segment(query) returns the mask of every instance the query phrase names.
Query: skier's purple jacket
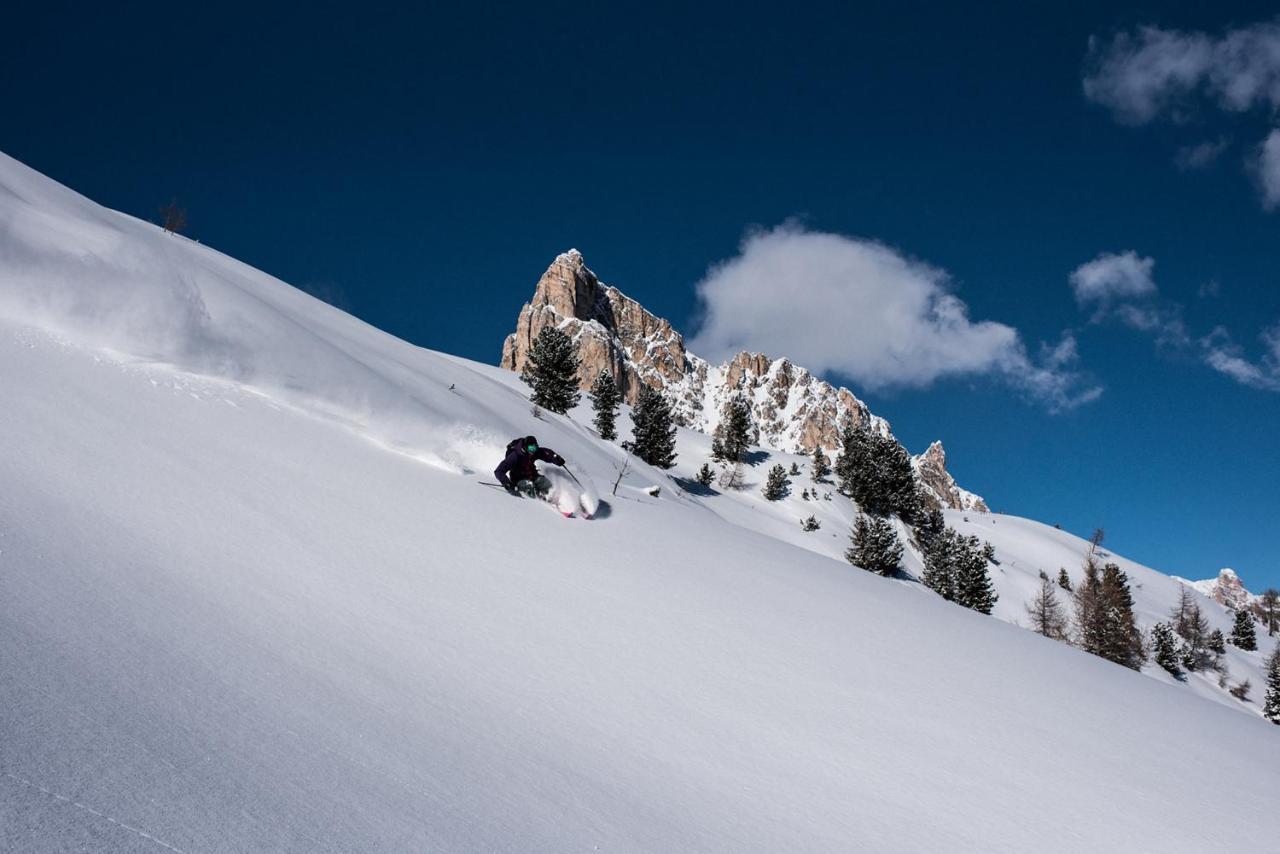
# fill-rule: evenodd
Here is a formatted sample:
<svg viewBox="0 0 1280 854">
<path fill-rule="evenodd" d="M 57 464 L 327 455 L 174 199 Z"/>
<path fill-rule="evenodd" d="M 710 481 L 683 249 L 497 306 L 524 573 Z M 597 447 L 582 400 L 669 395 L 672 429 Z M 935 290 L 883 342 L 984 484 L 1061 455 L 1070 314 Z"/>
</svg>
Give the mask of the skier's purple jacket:
<svg viewBox="0 0 1280 854">
<path fill-rule="evenodd" d="M 522 480 L 533 480 L 539 475 L 534 462 L 541 460 L 562 467 L 565 462 L 563 458 L 551 449 L 538 446 L 533 436 L 515 441 L 508 446 L 508 452 L 503 461 L 499 464 L 494 473 L 501 485 L 509 489 Z M 531 453 L 525 447 L 532 445 L 536 450 Z"/>
</svg>

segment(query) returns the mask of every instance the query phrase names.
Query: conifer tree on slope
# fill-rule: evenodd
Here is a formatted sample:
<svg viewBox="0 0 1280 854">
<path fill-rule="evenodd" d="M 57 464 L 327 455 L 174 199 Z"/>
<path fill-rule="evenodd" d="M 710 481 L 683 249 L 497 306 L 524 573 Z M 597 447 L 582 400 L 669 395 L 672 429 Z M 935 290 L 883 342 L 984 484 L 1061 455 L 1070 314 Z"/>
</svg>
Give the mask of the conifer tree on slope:
<svg viewBox="0 0 1280 854">
<path fill-rule="evenodd" d="M 1105 615 L 1101 591 L 1101 572 L 1096 559 L 1091 551 L 1085 560 L 1083 578 L 1078 582 L 1074 595 L 1074 607 L 1078 636 L 1077 640 L 1080 648 L 1094 655 L 1101 655 L 1105 647 Z"/>
<path fill-rule="evenodd" d="M 1073 588 L 1068 574 L 1065 568 L 1060 568 L 1057 580 L 1057 583 L 1059 587 L 1069 592 L 1072 592 Z"/>
<path fill-rule="evenodd" d="M 786 496 L 789 491 L 789 482 L 787 471 L 782 465 L 778 464 L 773 466 L 769 473 L 763 492 L 764 497 L 770 501 L 776 501 Z"/>
<path fill-rule="evenodd" d="M 602 371 L 597 377 L 590 390 L 590 397 L 595 415 L 594 424 L 602 439 L 611 441 L 617 438 L 616 423 L 617 410 L 621 399 L 615 380 L 610 372 Z"/>
<path fill-rule="evenodd" d="M 740 393 L 732 396 L 725 405 L 720 423 L 715 430 L 712 445 L 712 455 L 714 459 L 730 463 L 740 463 L 751 443 L 751 408 L 745 397 Z"/>
<path fill-rule="evenodd" d="M 958 534 L 952 529 L 945 526 L 940 532 L 929 534 L 921 544 L 924 567 L 921 582 L 947 601 L 954 601 L 956 597 L 956 559 Z"/>
<path fill-rule="evenodd" d="M 579 360 L 573 342 L 564 332 L 553 326 L 545 326 L 534 340 L 520 378 L 532 388 L 531 399 L 533 405 L 558 414 L 564 414 L 579 402 L 578 379 Z"/>
<path fill-rule="evenodd" d="M 632 414 L 633 426 L 632 452 L 646 463 L 667 470 L 672 467 L 676 458 L 675 445 L 676 431 L 669 403 L 661 393 L 646 385 L 642 385 L 637 402 Z"/>
<path fill-rule="evenodd" d="M 1062 605 L 1057 596 L 1054 582 L 1041 570 L 1040 577 L 1041 582 L 1039 590 L 1033 599 L 1025 606 L 1031 621 L 1032 629 L 1043 636 L 1060 641 L 1065 640 L 1067 635 L 1067 619 L 1063 611 Z"/>
<path fill-rule="evenodd" d="M 1248 651 L 1255 651 L 1257 647 L 1256 635 L 1253 617 L 1245 607 L 1235 612 L 1235 621 L 1231 635 L 1231 643 L 1241 649 Z"/>
<path fill-rule="evenodd" d="M 875 489 L 874 494 L 870 497 L 870 511 L 897 515 L 905 522 L 912 525 L 922 511 L 916 479 L 909 452 L 894 438 L 873 433 L 872 440 Z"/>
<path fill-rule="evenodd" d="M 1135 670 L 1140 670 L 1145 658 L 1141 634 L 1137 628 L 1133 608 L 1133 602 L 1126 575 L 1116 563 L 1106 563 L 1102 573 L 1101 594 L 1104 628 L 1104 645 L 1101 653 L 1102 657 Z"/>
<path fill-rule="evenodd" d="M 1267 669 L 1267 690 L 1265 694 L 1263 716 L 1275 724 L 1280 725 L 1280 646 L 1278 646 L 1269 659 Z"/>
<path fill-rule="evenodd" d="M 846 552 L 846 559 L 852 564 L 887 577 L 900 572 L 903 549 L 890 522 L 882 517 L 870 517 L 864 513 L 860 513 L 855 521 L 851 537 L 851 546 Z"/>
<path fill-rule="evenodd" d="M 1206 643 L 1206 648 L 1212 652 L 1220 655 L 1226 653 L 1225 644 L 1225 638 L 1221 630 L 1215 628 L 1208 636 Z"/>
<path fill-rule="evenodd" d="M 1161 622 L 1154 625 L 1151 632 L 1152 636 L 1152 651 L 1155 662 L 1172 675 L 1179 678 L 1182 673 L 1180 665 L 1180 658 L 1174 631 L 1168 623 Z"/>
<path fill-rule="evenodd" d="M 861 506 L 862 502 L 874 489 L 871 435 L 866 429 L 847 423 L 841 432 L 841 449 L 836 459 L 834 471 L 839 492 L 851 498 Z"/>
<path fill-rule="evenodd" d="M 815 482 L 825 482 L 825 480 L 831 473 L 831 467 L 828 459 L 821 446 L 817 446 L 814 450 L 812 462 L 812 476 Z"/>
<path fill-rule="evenodd" d="M 985 614 L 990 614 L 998 598 L 992 585 L 988 572 L 988 566 L 995 555 L 990 543 L 982 543 L 975 535 L 963 539 L 957 552 L 956 571 L 956 603 Z"/>
</svg>

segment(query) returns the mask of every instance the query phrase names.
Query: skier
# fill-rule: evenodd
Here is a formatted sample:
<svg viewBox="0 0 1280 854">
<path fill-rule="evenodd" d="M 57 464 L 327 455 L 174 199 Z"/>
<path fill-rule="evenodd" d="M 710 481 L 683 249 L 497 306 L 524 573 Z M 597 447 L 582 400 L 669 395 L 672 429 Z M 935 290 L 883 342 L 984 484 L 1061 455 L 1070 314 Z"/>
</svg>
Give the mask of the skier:
<svg viewBox="0 0 1280 854">
<path fill-rule="evenodd" d="M 551 449 L 539 446 L 536 437 L 528 436 L 521 439 L 516 439 L 507 445 L 507 455 L 494 472 L 500 484 L 512 495 L 523 495 L 527 497 L 544 497 L 549 491 L 552 485 L 550 479 L 539 473 L 535 464 L 539 460 L 559 466 L 565 466 L 565 460 Z"/>
</svg>

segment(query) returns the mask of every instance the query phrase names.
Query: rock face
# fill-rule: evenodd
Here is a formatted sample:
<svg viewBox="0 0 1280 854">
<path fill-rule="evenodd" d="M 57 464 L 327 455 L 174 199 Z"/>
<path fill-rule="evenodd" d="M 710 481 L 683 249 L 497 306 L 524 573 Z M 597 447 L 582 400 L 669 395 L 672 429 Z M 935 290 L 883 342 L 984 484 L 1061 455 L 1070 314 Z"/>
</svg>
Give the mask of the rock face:
<svg viewBox="0 0 1280 854">
<path fill-rule="evenodd" d="M 521 308 L 515 331 L 504 342 L 500 366 L 517 372 L 523 368 L 532 342 L 545 325 L 555 325 L 576 341 L 581 362 L 578 381 L 586 389 L 602 371 L 612 371 L 625 401 L 634 405 L 642 383 L 665 393 L 681 425 L 710 434 L 717 426 L 724 406 L 732 396 L 742 394 L 751 405 L 755 443 L 784 452 L 810 452 L 818 446 L 833 454 L 839 448 L 839 435 L 845 424 L 860 425 L 889 436 L 890 426 L 847 389 L 835 387 L 786 359 L 772 359 L 760 353 L 741 352 L 723 365 L 713 365 L 685 350 L 683 338 L 667 321 L 654 315 L 617 289 L 600 282 L 576 249 L 559 255 L 538 281 L 532 299 Z M 986 512 L 987 507 L 981 498 L 958 487 L 945 468 L 945 452 L 937 442 L 914 462 L 927 502 L 937 506 Z"/>
<path fill-rule="evenodd" d="M 989 509 L 982 498 L 959 487 L 952 476 L 947 472 L 945 450 L 941 441 L 935 441 L 924 453 L 913 458 L 913 465 L 927 505 L 940 508 L 945 507 L 989 513 Z"/>
<path fill-rule="evenodd" d="M 1250 606 L 1256 598 L 1246 589 L 1236 573 L 1230 568 L 1222 568 L 1216 579 L 1188 582 L 1190 586 L 1212 598 L 1219 603 L 1234 610 Z"/>
</svg>

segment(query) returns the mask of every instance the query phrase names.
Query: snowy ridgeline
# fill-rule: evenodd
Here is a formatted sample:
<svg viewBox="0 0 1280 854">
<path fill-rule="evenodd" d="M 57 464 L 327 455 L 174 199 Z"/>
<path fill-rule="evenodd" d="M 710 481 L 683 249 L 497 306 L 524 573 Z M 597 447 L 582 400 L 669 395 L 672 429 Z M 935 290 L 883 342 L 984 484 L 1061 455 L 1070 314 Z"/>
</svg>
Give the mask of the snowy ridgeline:
<svg viewBox="0 0 1280 854">
<path fill-rule="evenodd" d="M 593 435 L 585 410 L 535 421 L 512 374 L 407 345 L 213 251 L 95 205 L 0 157 L 0 442 L 14 451 L 0 461 L 0 850 L 31 851 L 895 851 L 1268 850 L 1280 829 L 1273 801 L 1280 758 L 1278 731 L 1203 680 L 1177 684 L 1149 668 L 1143 676 L 943 601 L 912 582 L 877 578 L 842 561 L 853 508 L 841 497 L 804 501 L 800 477 L 777 503 L 759 497 L 769 458 L 749 468 L 742 492 L 699 495 L 691 478 L 709 451 L 705 436 L 681 432 L 675 482 L 636 461 L 612 495 L 623 451 Z M 1022 621 L 1040 569 L 1077 572 L 1085 544 L 1068 534 L 1013 517 L 951 514 L 948 521 L 996 545 L 997 617 Z M 570 460 L 576 475 L 603 495 L 595 521 L 562 520 L 542 506 L 482 487 L 507 438 L 531 431 Z M 1176 582 L 1126 561 L 1140 621 L 1164 618 Z M 1227 652 L 1231 668 L 1250 666 L 1271 648 L 1264 633 L 1258 654 Z M 797 520 L 812 513 L 822 528 L 805 533 Z"/>
</svg>

